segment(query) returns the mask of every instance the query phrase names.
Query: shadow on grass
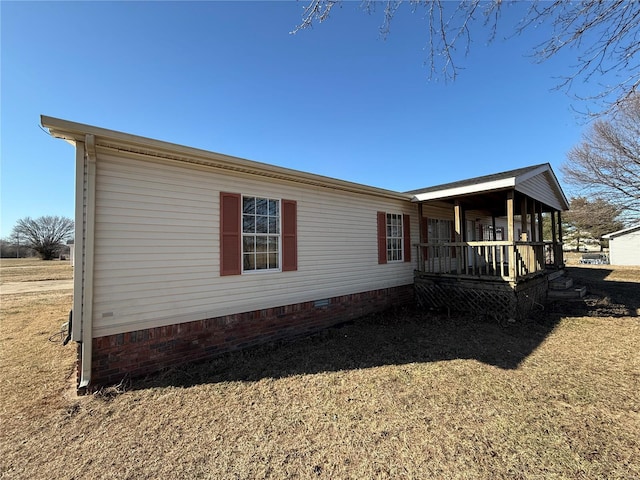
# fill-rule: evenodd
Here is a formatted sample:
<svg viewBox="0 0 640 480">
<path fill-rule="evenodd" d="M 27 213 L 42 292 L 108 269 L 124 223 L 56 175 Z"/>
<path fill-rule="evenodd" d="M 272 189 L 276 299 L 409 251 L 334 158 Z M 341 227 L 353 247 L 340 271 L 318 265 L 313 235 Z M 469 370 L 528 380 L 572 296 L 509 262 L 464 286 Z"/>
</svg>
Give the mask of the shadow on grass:
<svg viewBox="0 0 640 480">
<path fill-rule="evenodd" d="M 500 325 L 470 317 L 451 317 L 414 308 L 393 309 L 383 313 L 371 315 L 297 340 L 277 342 L 225 354 L 203 363 L 183 365 L 134 382 L 132 388 L 137 389 L 170 386 L 185 386 L 231 381 L 255 381 L 266 378 L 281 378 L 291 376 L 421 362 L 432 362 L 462 359 L 471 359 L 504 369 L 515 369 L 544 341 L 564 316 L 637 316 L 637 309 L 640 305 L 640 285 L 636 283 L 604 281 L 612 270 L 600 269 L 568 268 L 576 283 L 587 286 L 592 295 L 585 301 L 559 301 L 551 303 L 535 319 L 516 324 Z"/>
<path fill-rule="evenodd" d="M 375 367 L 379 366 L 461 359 L 473 359 L 505 369 L 515 369 L 552 331 L 560 317 L 556 315 L 555 320 L 532 321 L 525 324 L 503 326 L 470 318 L 450 317 L 420 311 L 416 308 L 399 308 L 365 317 L 297 340 L 277 342 L 225 354 L 203 363 L 184 365 L 133 383 L 135 389 L 163 386 L 190 386 L 198 384 L 232 381 L 255 381 L 265 378 L 280 378 L 295 375 Z"/>
<path fill-rule="evenodd" d="M 598 267 L 566 267 L 568 274 L 573 280 L 575 284 L 587 287 L 587 297 L 582 301 L 564 301 L 549 303 L 548 310 L 553 313 L 561 313 L 565 316 L 589 316 L 612 317 L 637 317 L 640 306 L 640 283 L 615 280 L 607 280 L 615 270 L 610 268 Z"/>
</svg>

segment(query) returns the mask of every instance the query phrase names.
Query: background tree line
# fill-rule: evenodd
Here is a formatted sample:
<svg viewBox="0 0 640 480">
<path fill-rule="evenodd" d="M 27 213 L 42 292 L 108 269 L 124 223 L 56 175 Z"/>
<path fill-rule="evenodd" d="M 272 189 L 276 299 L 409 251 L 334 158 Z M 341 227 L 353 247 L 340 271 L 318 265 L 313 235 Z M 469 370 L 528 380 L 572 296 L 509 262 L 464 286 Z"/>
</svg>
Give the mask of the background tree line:
<svg viewBox="0 0 640 480">
<path fill-rule="evenodd" d="M 44 260 L 52 260 L 68 249 L 65 242 L 73 238 L 74 228 L 74 221 L 68 218 L 59 216 L 43 216 L 35 219 L 27 217 L 18 220 L 12 231 L 10 238 L 1 240 L 0 244 L 2 257 L 25 257 L 37 254 Z"/>
</svg>

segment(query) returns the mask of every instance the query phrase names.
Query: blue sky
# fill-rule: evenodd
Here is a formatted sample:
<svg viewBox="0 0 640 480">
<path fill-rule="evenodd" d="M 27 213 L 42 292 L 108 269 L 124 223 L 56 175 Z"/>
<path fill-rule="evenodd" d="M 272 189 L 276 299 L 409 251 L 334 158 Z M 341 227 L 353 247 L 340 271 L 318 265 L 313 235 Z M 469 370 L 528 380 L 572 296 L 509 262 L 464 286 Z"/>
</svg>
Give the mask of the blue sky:
<svg viewBox="0 0 640 480">
<path fill-rule="evenodd" d="M 403 191 L 549 161 L 563 183 L 559 169 L 569 149 L 579 142 L 586 123 L 571 107 L 585 108 L 564 92 L 552 90 L 575 62 L 575 52 L 569 51 L 540 65 L 529 56 L 548 33 L 543 27 L 504 41 L 527 6 L 515 6 L 506 10 L 497 40 L 487 45 L 488 32 L 479 23 L 473 29 L 470 55 L 457 57 L 464 68 L 456 82 L 429 81 L 423 13 L 412 13 L 408 5 L 399 11 L 385 40 L 380 35 L 381 12 L 370 16 L 359 8 L 359 2 L 344 2 L 325 23 L 291 36 L 290 32 L 300 20 L 305 2 L 1 2 L 1 237 L 8 236 L 16 220 L 25 216 L 58 215 L 74 217 L 74 152 L 71 145 L 48 136 L 39 126 L 39 114 L 52 116 L 394 190 Z M 597 85 L 577 85 L 578 93 L 597 93 Z"/>
</svg>

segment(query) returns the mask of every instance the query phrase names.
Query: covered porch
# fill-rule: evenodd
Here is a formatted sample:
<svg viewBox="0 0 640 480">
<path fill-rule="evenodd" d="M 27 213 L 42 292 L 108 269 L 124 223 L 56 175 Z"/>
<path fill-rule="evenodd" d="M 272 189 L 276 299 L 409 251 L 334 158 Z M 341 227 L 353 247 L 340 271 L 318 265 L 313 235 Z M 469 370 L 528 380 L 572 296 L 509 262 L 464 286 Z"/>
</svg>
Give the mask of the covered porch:
<svg viewBox="0 0 640 480">
<path fill-rule="evenodd" d="M 414 246 L 417 256 L 415 283 L 418 300 L 422 306 L 468 310 L 495 316 L 522 317 L 536 304 L 543 304 L 546 298 L 547 275 L 564 267 L 562 245 L 562 211 L 568 210 L 568 203 L 549 165 L 544 164 L 411 192 L 414 202 L 418 203 L 420 227 L 420 240 Z"/>
</svg>

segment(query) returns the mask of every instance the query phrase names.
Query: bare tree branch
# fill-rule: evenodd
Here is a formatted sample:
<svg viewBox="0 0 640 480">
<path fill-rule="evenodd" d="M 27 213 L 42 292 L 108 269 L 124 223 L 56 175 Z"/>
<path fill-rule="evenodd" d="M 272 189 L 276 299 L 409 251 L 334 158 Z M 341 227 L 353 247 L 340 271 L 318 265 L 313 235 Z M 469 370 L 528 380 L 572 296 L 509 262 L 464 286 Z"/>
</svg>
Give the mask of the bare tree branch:
<svg viewBox="0 0 640 480">
<path fill-rule="evenodd" d="M 68 218 L 56 216 L 44 216 L 36 219 L 28 217 L 18 220 L 13 229 L 12 236 L 19 237 L 24 239 L 24 244 L 38 253 L 43 260 L 49 260 L 55 257 L 62 246 L 63 241 L 69 239 L 74 230 L 74 221 Z"/>
<path fill-rule="evenodd" d="M 601 92 L 591 97 L 582 97 L 574 92 L 576 99 L 602 101 L 607 107 L 606 112 L 637 92 L 640 84 L 640 2 L 625 0 L 583 0 L 578 2 L 534 0 L 515 29 L 515 34 L 521 34 L 544 24 L 551 26 L 551 34 L 549 39 L 534 47 L 532 55 L 540 61 L 545 61 L 566 50 L 574 49 L 576 53 L 576 62 L 570 75 L 562 77 L 557 88 L 572 91 L 577 80 L 603 82 L 602 77 L 606 75 L 608 83 L 600 83 Z M 455 4 L 439 0 L 387 0 L 384 4 L 383 20 L 380 31 L 383 36 L 390 34 L 391 22 L 402 3 L 410 3 L 414 14 L 423 6 L 425 14 L 429 79 L 441 78 L 454 81 L 460 70 L 457 60 L 459 54 L 468 55 L 471 44 L 471 25 L 478 21 L 479 13 L 484 19 L 481 25 L 489 30 L 488 42 L 495 39 L 503 5 L 510 5 L 518 2 L 498 0 L 460 0 Z M 341 0 L 311 0 L 304 9 L 301 23 L 290 33 L 295 33 L 327 20 L 332 9 Z M 360 7 L 371 13 L 378 2 L 371 0 L 363 0 Z"/>
<path fill-rule="evenodd" d="M 601 92 L 593 97 L 576 97 L 581 99 L 598 100 L 613 99 L 608 102 L 608 111 L 638 90 L 640 83 L 640 66 L 637 55 L 640 50 L 640 3 L 623 0 L 615 0 L 603 2 L 598 0 L 586 0 L 579 2 L 569 2 L 558 0 L 551 2 L 542 2 L 538 0 L 532 4 L 526 17 L 518 28 L 518 33 L 544 23 L 551 23 L 553 34 L 549 39 L 535 47 L 534 54 L 540 61 L 548 60 L 562 51 L 575 47 L 578 53 L 572 74 L 564 77 L 558 87 L 571 90 L 576 79 L 583 81 L 599 80 L 604 75 L 616 76 L 617 81 L 610 84 L 601 84 Z"/>
<path fill-rule="evenodd" d="M 584 136 L 581 143 L 572 149 L 567 155 L 567 160 L 562 168 L 565 180 L 569 183 L 581 187 L 585 193 L 605 199 L 622 209 L 623 217 L 628 221 L 640 220 L 640 93 L 623 101 L 608 119 L 597 119 Z"/>
</svg>

